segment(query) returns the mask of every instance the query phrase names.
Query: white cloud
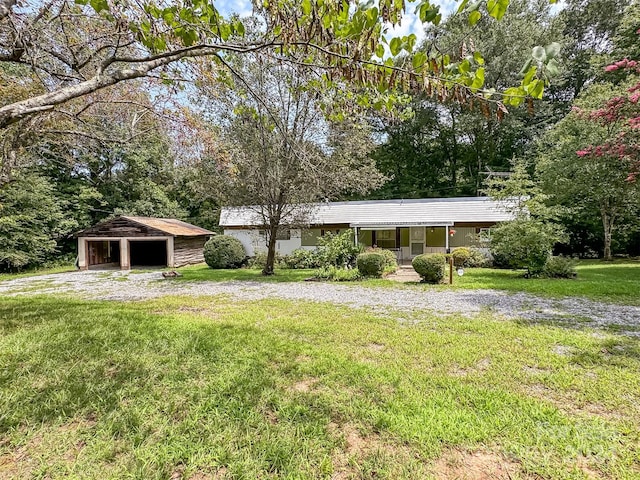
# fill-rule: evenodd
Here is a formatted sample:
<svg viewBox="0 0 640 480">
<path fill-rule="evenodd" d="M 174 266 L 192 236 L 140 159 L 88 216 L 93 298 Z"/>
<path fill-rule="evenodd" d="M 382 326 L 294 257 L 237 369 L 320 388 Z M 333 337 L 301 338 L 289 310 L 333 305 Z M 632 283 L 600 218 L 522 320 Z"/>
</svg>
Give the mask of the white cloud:
<svg viewBox="0 0 640 480">
<path fill-rule="evenodd" d="M 226 16 L 233 13 L 237 13 L 242 17 L 251 15 L 253 9 L 252 4 L 250 0 L 221 0 L 215 3 L 216 7 L 222 15 Z"/>
</svg>

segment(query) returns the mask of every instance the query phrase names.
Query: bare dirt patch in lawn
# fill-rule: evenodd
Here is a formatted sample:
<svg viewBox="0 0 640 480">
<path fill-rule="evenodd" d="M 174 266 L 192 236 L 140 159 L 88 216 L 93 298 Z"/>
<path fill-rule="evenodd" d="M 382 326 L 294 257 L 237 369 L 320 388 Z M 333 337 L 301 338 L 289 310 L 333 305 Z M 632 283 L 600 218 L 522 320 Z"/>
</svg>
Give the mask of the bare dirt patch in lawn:
<svg viewBox="0 0 640 480">
<path fill-rule="evenodd" d="M 357 427 L 349 423 L 339 424 L 332 421 L 327 427 L 329 434 L 342 440 L 343 446 L 334 450 L 332 457 L 332 463 L 335 468 L 331 480 L 344 480 L 356 478 L 362 478 L 359 465 L 368 458 L 375 456 L 382 458 L 388 458 L 394 460 L 390 463 L 400 468 L 411 463 L 422 463 L 417 453 L 407 446 L 389 443 L 376 433 L 362 434 Z"/>
<path fill-rule="evenodd" d="M 499 454 L 485 450 L 470 451 L 453 448 L 445 452 L 435 463 L 433 470 L 435 477 L 440 480 L 511 480 L 515 478 L 527 478 L 523 474 L 519 464 L 506 458 Z"/>
<path fill-rule="evenodd" d="M 307 393 L 311 392 L 319 381 L 318 379 L 313 377 L 309 377 L 297 382 L 290 387 L 291 391 L 299 393 Z"/>
</svg>

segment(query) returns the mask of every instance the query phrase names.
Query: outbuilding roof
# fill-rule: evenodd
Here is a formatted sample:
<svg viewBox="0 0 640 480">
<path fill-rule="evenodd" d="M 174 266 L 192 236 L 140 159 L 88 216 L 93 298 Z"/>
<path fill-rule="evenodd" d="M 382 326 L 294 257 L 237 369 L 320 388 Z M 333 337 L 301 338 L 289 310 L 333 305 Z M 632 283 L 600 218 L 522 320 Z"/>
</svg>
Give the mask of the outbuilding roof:
<svg viewBox="0 0 640 480">
<path fill-rule="evenodd" d="M 213 232 L 197 226 L 175 219 L 133 216 L 119 216 L 101 222 L 86 229 L 74 234 L 74 237 L 129 237 L 133 236 L 137 237 L 152 236 L 186 236 L 190 237 L 208 235 L 213 235 Z"/>
<path fill-rule="evenodd" d="M 211 235 L 213 232 L 177 219 L 173 219 L 149 217 L 129 216 L 122 216 L 122 218 L 153 228 L 174 236 L 192 236 Z"/>
<path fill-rule="evenodd" d="M 311 225 L 324 225 L 347 224 L 353 227 L 371 228 L 376 227 L 421 226 L 443 226 L 458 223 L 491 223 L 511 220 L 514 216 L 509 207 L 513 205 L 515 200 L 498 200 L 488 197 L 461 197 L 457 198 L 434 198 L 426 199 L 357 201 L 321 203 L 312 209 L 307 223 Z M 245 206 L 241 207 L 224 207 L 221 212 L 220 227 L 255 227 L 263 224 L 255 207 Z"/>
</svg>

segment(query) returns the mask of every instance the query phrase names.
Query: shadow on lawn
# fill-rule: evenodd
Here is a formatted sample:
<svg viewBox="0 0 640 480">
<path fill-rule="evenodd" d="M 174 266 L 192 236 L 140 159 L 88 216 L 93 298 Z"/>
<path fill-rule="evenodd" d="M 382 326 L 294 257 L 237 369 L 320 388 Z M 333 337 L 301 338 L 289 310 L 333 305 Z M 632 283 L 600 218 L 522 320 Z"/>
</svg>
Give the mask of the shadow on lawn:
<svg viewBox="0 0 640 480">
<path fill-rule="evenodd" d="M 166 413 L 180 415 L 181 403 L 200 402 L 207 390 L 219 401 L 221 407 L 232 398 L 239 399 L 248 407 L 257 405 L 263 391 L 274 383 L 268 367 L 271 357 L 268 338 L 252 328 L 222 323 L 190 323 L 186 325 L 168 319 L 163 312 L 150 316 L 143 304 L 120 306 L 105 303 L 35 298 L 0 301 L 0 333 L 3 338 L 3 354 L 0 358 L 0 421 L 0 434 L 23 424 L 38 424 L 62 418 L 110 416 L 116 411 L 129 408 L 137 412 L 124 422 L 145 422 L 140 415 L 145 403 L 157 405 L 167 399 L 172 406 Z M 198 381 L 202 381 L 203 389 L 193 388 Z M 111 426 L 117 430 L 123 427 L 116 422 Z M 263 337 L 259 342 L 255 341 L 257 334 Z"/>
</svg>

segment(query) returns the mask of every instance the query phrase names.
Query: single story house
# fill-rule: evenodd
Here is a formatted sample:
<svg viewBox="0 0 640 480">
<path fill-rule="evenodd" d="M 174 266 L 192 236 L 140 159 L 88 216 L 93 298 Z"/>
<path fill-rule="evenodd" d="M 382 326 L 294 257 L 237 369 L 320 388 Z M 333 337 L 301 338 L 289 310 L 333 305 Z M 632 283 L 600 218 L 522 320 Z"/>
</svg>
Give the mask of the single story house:
<svg viewBox="0 0 640 480">
<path fill-rule="evenodd" d="M 457 247 L 478 245 L 481 232 L 489 235 L 489 229 L 497 223 L 513 219 L 513 215 L 508 207 L 511 201 L 500 201 L 487 197 L 463 197 L 398 200 L 330 202 L 319 204 L 311 210 L 306 227 L 302 228 L 293 226 L 280 232 L 277 241 L 277 251 L 284 256 L 299 248 L 312 249 L 317 246 L 319 237 L 324 236 L 327 232 L 338 233 L 348 229 L 353 230 L 356 241 L 368 246 L 375 246 L 395 250 L 399 261 L 407 261 L 422 253 L 445 253 Z M 220 226 L 224 228 L 224 234 L 234 236 L 242 242 L 249 256 L 253 256 L 257 251 L 266 250 L 265 230 L 256 207 L 245 206 L 241 207 L 224 207 L 221 212 Z"/>
<path fill-rule="evenodd" d="M 176 219 L 171 219 L 131 216 L 120 216 L 103 222 L 75 234 L 78 241 L 78 267 L 83 270 L 94 268 L 116 267 L 127 269 L 136 266 L 152 266 L 177 267 L 204 262 L 203 250 L 205 242 L 215 233 Z"/>
</svg>

